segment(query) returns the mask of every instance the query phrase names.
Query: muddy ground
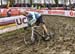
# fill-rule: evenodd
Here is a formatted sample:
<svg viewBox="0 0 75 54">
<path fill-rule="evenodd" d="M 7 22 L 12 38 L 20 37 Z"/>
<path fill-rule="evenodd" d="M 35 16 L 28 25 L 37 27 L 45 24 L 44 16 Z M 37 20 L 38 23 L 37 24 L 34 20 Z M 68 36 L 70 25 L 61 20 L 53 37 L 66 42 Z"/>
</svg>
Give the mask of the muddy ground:
<svg viewBox="0 0 75 54">
<path fill-rule="evenodd" d="M 30 32 L 28 30 L 28 32 L 23 30 L 23 29 L 18 30 L 11 32 L 3 34 L 0 35 L 0 54 L 75 54 L 75 18 L 64 17 L 58 16 L 43 16 L 46 22 L 45 22 L 47 26 L 49 31 L 53 33 L 54 33 L 54 37 L 49 41 L 46 42 L 46 41 L 41 40 L 40 42 L 33 45 L 25 45 L 24 40 L 23 42 L 23 37 L 28 35 L 26 34 Z"/>
</svg>

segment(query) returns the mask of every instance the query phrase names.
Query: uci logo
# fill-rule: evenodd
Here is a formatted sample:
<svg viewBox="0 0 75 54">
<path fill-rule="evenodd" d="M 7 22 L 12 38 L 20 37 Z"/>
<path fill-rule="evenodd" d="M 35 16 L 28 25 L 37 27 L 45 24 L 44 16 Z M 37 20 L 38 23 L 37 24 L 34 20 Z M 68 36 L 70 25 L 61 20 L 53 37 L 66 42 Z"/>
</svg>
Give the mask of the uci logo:
<svg viewBox="0 0 75 54">
<path fill-rule="evenodd" d="M 17 25 L 20 25 L 28 23 L 27 22 L 27 18 L 25 17 L 23 18 L 19 18 L 15 20 Z"/>
</svg>

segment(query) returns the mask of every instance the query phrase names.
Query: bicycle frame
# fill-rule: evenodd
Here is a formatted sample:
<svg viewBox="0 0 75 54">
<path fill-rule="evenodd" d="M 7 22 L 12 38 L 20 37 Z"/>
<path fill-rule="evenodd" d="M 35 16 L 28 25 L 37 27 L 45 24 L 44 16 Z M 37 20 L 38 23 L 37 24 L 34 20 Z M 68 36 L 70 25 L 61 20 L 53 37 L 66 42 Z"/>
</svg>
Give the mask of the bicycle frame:
<svg viewBox="0 0 75 54">
<path fill-rule="evenodd" d="M 32 32 L 31 39 L 33 43 L 35 40 L 34 35 L 35 31 L 36 33 L 35 28 L 39 28 L 41 26 L 33 26 L 32 28 Z"/>
</svg>

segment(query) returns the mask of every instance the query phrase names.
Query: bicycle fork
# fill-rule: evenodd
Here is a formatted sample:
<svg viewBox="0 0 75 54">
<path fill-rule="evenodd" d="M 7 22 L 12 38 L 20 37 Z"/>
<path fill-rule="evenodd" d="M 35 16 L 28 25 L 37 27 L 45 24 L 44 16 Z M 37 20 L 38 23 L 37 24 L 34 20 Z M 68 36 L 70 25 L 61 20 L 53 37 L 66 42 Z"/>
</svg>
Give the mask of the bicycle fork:
<svg viewBox="0 0 75 54">
<path fill-rule="evenodd" d="M 35 37 L 34 32 L 35 34 L 35 28 L 39 28 L 41 26 L 33 26 L 32 29 L 31 41 L 34 42 L 35 42 Z"/>
</svg>

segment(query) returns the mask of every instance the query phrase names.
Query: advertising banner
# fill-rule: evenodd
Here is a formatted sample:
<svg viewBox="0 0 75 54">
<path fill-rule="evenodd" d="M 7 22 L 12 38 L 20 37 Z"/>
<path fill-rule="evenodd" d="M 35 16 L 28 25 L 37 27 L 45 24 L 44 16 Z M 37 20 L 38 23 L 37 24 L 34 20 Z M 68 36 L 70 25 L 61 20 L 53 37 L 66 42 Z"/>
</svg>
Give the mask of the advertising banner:
<svg viewBox="0 0 75 54">
<path fill-rule="evenodd" d="M 65 15 L 65 11 L 63 10 L 48 10 L 48 14 L 52 15 L 56 15 L 63 16 Z"/>
<path fill-rule="evenodd" d="M 65 16 L 71 17 L 75 17 L 75 11 L 69 10 L 71 11 L 65 11 Z"/>
<path fill-rule="evenodd" d="M 11 31 L 25 27 L 29 26 L 28 25 L 27 21 L 28 23 L 28 21 L 26 17 L 24 16 L 14 16 L 12 17 L 0 18 L 0 34 Z"/>
</svg>

